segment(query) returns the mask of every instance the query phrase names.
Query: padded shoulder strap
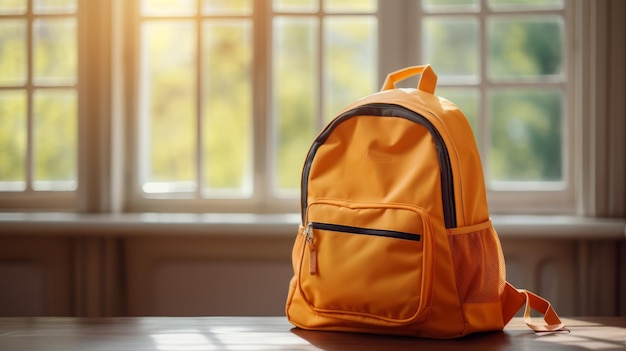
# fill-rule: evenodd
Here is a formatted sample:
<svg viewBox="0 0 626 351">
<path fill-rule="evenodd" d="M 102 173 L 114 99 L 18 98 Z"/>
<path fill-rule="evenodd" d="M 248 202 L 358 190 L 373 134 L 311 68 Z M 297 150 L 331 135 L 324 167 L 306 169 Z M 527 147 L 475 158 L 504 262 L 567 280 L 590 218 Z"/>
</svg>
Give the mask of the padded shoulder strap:
<svg viewBox="0 0 626 351">
<path fill-rule="evenodd" d="M 567 330 L 552 307 L 549 301 L 529 291 L 521 289 L 517 289 L 507 282 L 502 297 L 502 301 L 503 319 L 505 323 L 508 323 L 521 307 L 525 303 L 524 320 L 527 325 L 536 332 L 547 332 Z M 531 317 L 531 309 L 543 314 L 545 324 L 542 325 L 533 323 Z"/>
</svg>

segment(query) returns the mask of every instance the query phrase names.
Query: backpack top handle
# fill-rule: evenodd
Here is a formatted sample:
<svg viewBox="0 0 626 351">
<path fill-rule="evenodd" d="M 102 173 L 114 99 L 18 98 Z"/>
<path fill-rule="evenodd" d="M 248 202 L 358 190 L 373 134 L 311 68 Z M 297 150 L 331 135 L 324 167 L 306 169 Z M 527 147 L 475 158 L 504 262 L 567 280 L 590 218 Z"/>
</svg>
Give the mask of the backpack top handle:
<svg viewBox="0 0 626 351">
<path fill-rule="evenodd" d="M 398 82 L 416 75 L 421 75 L 416 89 L 432 94 L 434 94 L 437 82 L 437 76 L 431 66 L 428 63 L 427 65 L 415 66 L 410 66 L 388 74 L 381 90 L 381 91 L 395 89 Z"/>
</svg>

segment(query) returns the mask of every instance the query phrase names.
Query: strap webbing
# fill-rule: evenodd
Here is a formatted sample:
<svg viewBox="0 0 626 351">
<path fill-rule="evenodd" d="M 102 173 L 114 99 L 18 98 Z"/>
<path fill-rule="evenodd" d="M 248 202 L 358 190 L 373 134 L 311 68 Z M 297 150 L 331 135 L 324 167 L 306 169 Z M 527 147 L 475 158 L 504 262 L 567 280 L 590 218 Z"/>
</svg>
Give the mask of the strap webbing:
<svg viewBox="0 0 626 351">
<path fill-rule="evenodd" d="M 525 302 L 524 316 L 524 320 L 528 327 L 537 332 L 568 331 L 551 305 L 550 302 L 532 292 L 522 289 L 517 289 L 507 282 L 502 297 L 503 317 L 506 324 L 521 307 Z M 536 311 L 542 314 L 545 324 L 542 325 L 533 323 L 531 316 L 531 309 Z"/>
</svg>

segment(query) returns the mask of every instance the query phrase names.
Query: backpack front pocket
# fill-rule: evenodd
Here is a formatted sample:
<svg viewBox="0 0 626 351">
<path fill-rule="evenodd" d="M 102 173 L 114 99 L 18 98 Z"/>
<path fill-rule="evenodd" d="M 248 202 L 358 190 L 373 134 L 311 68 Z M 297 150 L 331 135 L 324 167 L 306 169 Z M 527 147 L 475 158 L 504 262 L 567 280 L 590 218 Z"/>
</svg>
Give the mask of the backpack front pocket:
<svg viewBox="0 0 626 351">
<path fill-rule="evenodd" d="M 332 314 L 334 318 L 354 319 L 369 317 L 380 321 L 381 325 L 400 324 L 415 322 L 425 315 L 430 299 L 430 286 L 432 271 L 430 224 L 428 216 L 417 207 L 406 205 L 389 205 L 354 203 L 325 200 L 311 204 L 307 213 L 308 222 L 303 232 L 306 242 L 302 249 L 299 273 L 299 285 L 303 296 L 311 308 L 319 313 Z"/>
</svg>

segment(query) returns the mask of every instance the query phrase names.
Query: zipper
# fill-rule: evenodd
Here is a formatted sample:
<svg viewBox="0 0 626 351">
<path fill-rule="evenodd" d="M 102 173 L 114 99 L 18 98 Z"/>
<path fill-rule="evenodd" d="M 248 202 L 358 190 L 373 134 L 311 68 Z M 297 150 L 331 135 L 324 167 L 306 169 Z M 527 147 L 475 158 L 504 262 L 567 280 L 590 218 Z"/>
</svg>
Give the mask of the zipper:
<svg viewBox="0 0 626 351">
<path fill-rule="evenodd" d="M 314 276 L 317 272 L 317 251 L 316 247 L 314 243 L 314 236 L 312 222 L 309 222 L 303 232 L 307 246 L 309 249 L 309 273 Z"/>
<path fill-rule="evenodd" d="M 377 236 L 399 239 L 413 241 L 421 241 L 421 234 L 410 233 L 398 231 L 377 229 L 358 227 L 334 224 L 315 222 L 312 221 L 308 223 L 303 232 L 304 237 L 309 250 L 309 273 L 313 275 L 317 274 L 317 249 L 314 242 L 314 229 L 319 230 L 330 231 L 340 233 Z"/>
<path fill-rule="evenodd" d="M 308 227 L 314 229 L 337 232 L 354 234 L 378 236 L 415 241 L 420 241 L 422 235 L 398 231 L 375 229 L 349 226 L 334 224 L 315 222 L 309 222 Z M 311 234 L 311 241 L 313 238 Z"/>
<path fill-rule="evenodd" d="M 445 227 L 448 229 L 457 227 L 456 218 L 456 210 L 455 206 L 453 177 L 449 153 L 444 141 L 437 129 L 428 119 L 418 113 L 400 105 L 385 103 L 374 103 L 360 106 L 345 112 L 334 119 L 320 134 L 313 143 L 307 155 L 303 169 L 301 183 L 301 207 L 302 223 L 305 223 L 305 216 L 308 199 L 308 180 L 312 162 L 318 149 L 326 140 L 335 128 L 341 123 L 351 118 L 363 115 L 385 117 L 397 117 L 406 119 L 419 124 L 426 128 L 434 139 L 437 151 L 440 168 L 440 178 L 442 186 L 442 198 L 444 219 Z"/>
</svg>

